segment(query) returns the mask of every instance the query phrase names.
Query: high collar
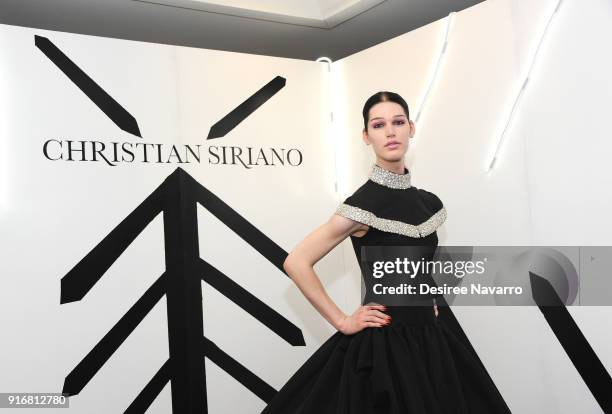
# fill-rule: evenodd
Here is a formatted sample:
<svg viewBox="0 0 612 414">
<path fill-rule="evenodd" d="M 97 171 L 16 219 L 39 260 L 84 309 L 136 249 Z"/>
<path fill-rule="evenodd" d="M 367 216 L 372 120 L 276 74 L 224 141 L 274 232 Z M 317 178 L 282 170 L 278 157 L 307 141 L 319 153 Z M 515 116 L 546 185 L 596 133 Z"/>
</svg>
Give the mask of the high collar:
<svg viewBox="0 0 612 414">
<path fill-rule="evenodd" d="M 370 180 L 384 186 L 395 189 L 405 189 L 411 187 L 410 178 L 410 171 L 404 166 L 404 174 L 398 174 L 389 170 L 385 169 L 381 167 L 377 164 L 373 164 L 371 172 L 369 176 Z"/>
</svg>

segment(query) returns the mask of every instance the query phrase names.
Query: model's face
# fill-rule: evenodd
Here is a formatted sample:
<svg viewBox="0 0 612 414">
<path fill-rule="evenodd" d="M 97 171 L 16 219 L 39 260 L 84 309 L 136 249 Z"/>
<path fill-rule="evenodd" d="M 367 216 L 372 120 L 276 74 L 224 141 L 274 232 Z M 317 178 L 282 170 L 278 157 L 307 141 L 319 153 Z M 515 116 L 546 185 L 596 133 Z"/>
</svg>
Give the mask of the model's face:
<svg viewBox="0 0 612 414">
<path fill-rule="evenodd" d="M 394 102 L 385 101 L 375 105 L 370 109 L 367 130 L 363 132 L 363 139 L 365 143 L 371 145 L 377 157 L 391 162 L 399 160 L 403 158 L 408 148 L 409 139 L 413 137 L 415 130 L 414 123 L 407 118 L 402 106 Z"/>
</svg>

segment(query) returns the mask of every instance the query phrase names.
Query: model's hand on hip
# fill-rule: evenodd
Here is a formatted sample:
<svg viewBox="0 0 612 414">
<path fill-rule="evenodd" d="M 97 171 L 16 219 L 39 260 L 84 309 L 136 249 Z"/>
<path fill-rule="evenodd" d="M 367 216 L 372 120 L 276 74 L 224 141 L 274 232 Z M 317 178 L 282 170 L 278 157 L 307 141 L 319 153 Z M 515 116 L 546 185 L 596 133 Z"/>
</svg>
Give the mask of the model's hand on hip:
<svg viewBox="0 0 612 414">
<path fill-rule="evenodd" d="M 346 335 L 352 335 L 368 327 L 380 327 L 388 325 L 391 321 L 391 317 L 382 312 L 387 308 L 383 305 L 361 305 L 353 314 L 346 316 L 341 322 L 338 330 Z"/>
</svg>

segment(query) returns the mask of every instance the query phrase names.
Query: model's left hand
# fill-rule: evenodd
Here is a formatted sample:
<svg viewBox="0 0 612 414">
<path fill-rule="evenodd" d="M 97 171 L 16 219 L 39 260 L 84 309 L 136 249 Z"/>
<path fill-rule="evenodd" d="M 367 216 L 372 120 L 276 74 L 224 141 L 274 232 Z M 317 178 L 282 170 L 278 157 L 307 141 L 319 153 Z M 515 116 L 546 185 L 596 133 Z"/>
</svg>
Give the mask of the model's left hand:
<svg viewBox="0 0 612 414">
<path fill-rule="evenodd" d="M 438 315 L 438 311 L 437 304 L 434 304 L 434 311 L 436 318 Z"/>
</svg>

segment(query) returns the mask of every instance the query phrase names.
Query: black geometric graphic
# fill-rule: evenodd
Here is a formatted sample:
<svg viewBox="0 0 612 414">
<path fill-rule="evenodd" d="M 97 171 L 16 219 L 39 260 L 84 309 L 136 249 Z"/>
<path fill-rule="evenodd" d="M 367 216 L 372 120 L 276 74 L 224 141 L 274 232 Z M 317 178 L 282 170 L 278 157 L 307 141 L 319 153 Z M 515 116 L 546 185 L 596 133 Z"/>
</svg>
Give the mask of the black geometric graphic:
<svg viewBox="0 0 612 414">
<path fill-rule="evenodd" d="M 144 413 L 169 380 L 171 387 L 173 413 L 207 413 L 206 382 L 204 356 L 209 359 L 264 401 L 269 402 L 277 391 L 205 337 L 203 332 L 202 279 L 293 346 L 306 345 L 301 330 L 211 265 L 199 257 L 197 206 L 198 202 L 285 274 L 282 264 L 287 255 L 285 251 L 182 169 L 178 167 L 173 173 L 66 274 L 61 280 L 61 304 L 81 300 L 93 287 L 116 260 L 158 214 L 163 213 L 165 253 L 165 271 L 67 376 L 64 383 L 63 392 L 70 395 L 78 394 L 139 324 L 161 298 L 166 294 L 169 343 L 169 358 L 160 368 L 127 409 L 125 413 Z"/>
<path fill-rule="evenodd" d="M 551 284 L 547 279 L 529 271 L 532 296 L 548 324 L 604 413 L 612 413 L 612 379 L 606 369 L 585 337 Z"/>
<path fill-rule="evenodd" d="M 35 45 L 83 92 L 87 95 L 92 102 L 99 108 L 121 129 L 131 134 L 141 137 L 139 128 L 136 119 L 94 81 L 46 37 L 35 35 Z"/>
<path fill-rule="evenodd" d="M 273 96 L 286 85 L 286 79 L 280 76 L 277 76 L 259 90 L 217 122 L 210 128 L 207 140 L 216 138 L 223 137 Z"/>
</svg>

